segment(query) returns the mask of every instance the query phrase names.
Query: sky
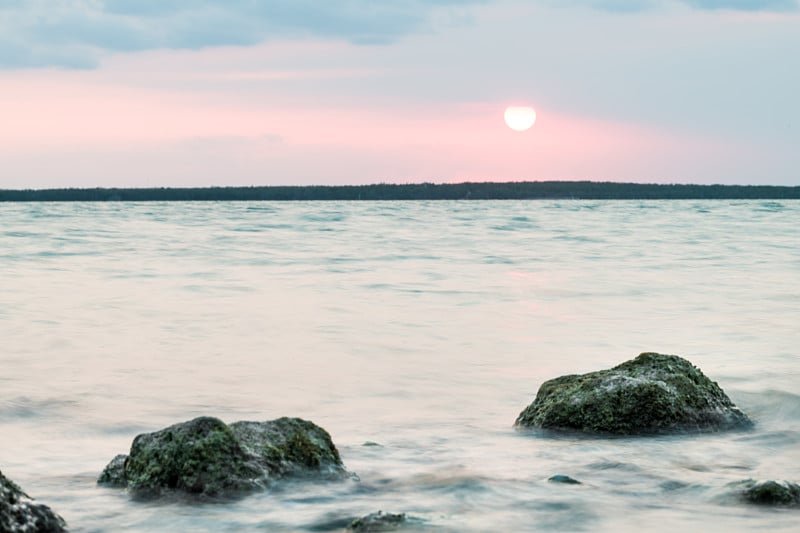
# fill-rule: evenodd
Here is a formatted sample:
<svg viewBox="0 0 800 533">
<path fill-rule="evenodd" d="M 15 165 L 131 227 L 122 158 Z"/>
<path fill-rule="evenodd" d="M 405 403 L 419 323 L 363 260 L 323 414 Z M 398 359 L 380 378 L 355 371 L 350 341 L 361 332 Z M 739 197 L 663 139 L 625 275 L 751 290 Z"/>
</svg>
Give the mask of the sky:
<svg viewBox="0 0 800 533">
<path fill-rule="evenodd" d="M 800 0 L 0 0 L 0 188 L 225 186 L 553 180 L 800 185 Z M 508 105 L 528 105 L 536 108 L 537 123 L 524 133 L 510 130 L 502 119 Z"/>
</svg>

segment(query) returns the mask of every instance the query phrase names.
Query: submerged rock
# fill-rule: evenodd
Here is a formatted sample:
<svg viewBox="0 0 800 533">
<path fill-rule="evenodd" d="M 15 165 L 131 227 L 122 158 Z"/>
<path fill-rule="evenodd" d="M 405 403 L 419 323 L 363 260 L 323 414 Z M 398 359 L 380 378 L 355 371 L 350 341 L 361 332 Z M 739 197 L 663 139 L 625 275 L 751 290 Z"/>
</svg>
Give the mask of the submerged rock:
<svg viewBox="0 0 800 533">
<path fill-rule="evenodd" d="M 379 532 L 394 531 L 399 529 L 407 523 L 406 513 L 399 514 L 385 513 L 379 511 L 357 519 L 350 524 L 347 528 L 359 533 L 374 533 Z"/>
<path fill-rule="evenodd" d="M 151 433 L 138 435 L 133 441 L 129 456 L 118 455 L 106 467 L 98 480 L 99 484 L 121 487 L 126 486 L 134 497 L 149 498 L 175 491 L 200 497 L 229 498 L 267 487 L 271 481 L 287 478 L 341 479 L 347 475 L 338 453 L 328 433 L 311 422 L 296 418 L 283 418 L 266 422 L 238 422 L 228 425 L 214 417 L 200 417 Z"/>
<path fill-rule="evenodd" d="M 569 375 L 550 380 L 542 384 L 533 403 L 521 412 L 515 423 L 516 426 L 560 430 L 568 430 L 599 434 L 634 435 L 691 432 L 709 432 L 753 427 L 750 419 L 735 406 L 719 386 L 688 361 L 678 356 L 653 353 L 643 353 L 634 359 L 623 363 L 611 369 L 580 375 Z"/>
<path fill-rule="evenodd" d="M 550 482 L 565 484 L 574 484 L 572 485 L 582 484 L 581 482 L 569 476 L 561 474 L 557 474 L 552 476 L 547 480 Z"/>
<path fill-rule="evenodd" d="M 51 510 L 48 506 L 36 503 L 12 481 L 7 478 L 0 471 L 0 532 L 7 533 L 57 533 L 66 532 L 66 523 L 62 518 Z"/>
<path fill-rule="evenodd" d="M 747 503 L 771 506 L 794 507 L 800 507 L 800 485 L 789 481 L 764 481 L 747 480 L 733 484 L 734 490 L 739 499 Z"/>
</svg>

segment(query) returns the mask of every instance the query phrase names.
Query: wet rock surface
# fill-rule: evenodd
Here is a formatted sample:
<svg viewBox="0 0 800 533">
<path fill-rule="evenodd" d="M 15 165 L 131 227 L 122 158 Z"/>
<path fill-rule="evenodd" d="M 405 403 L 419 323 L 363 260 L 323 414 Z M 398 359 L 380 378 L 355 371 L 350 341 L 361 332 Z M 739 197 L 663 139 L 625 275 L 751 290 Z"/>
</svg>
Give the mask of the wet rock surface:
<svg viewBox="0 0 800 533">
<path fill-rule="evenodd" d="M 47 506 L 35 502 L 13 482 L 0 472 L 0 532 L 7 533 L 58 533 L 67 531 L 65 521 Z"/>
<path fill-rule="evenodd" d="M 392 531 L 398 530 L 405 525 L 408 521 L 405 513 L 398 514 L 386 513 L 379 511 L 357 519 L 352 522 L 347 528 L 351 530 L 360 533 L 368 533 Z"/>
<path fill-rule="evenodd" d="M 231 498 L 266 488 L 273 481 L 289 478 L 305 478 L 323 480 L 345 478 L 347 474 L 329 434 L 311 422 L 296 418 L 283 418 L 266 422 L 236 422 L 229 425 L 214 417 L 201 417 L 151 433 L 138 435 L 134 440 L 129 455 L 118 455 L 108 464 L 98 479 L 99 484 L 117 487 L 127 487 L 133 496 L 139 498 L 153 498 L 169 493 L 180 493 L 203 498 Z"/>
<path fill-rule="evenodd" d="M 569 476 L 561 474 L 556 474 L 547 479 L 550 482 L 564 484 L 575 485 L 579 485 L 583 483 Z"/>
<path fill-rule="evenodd" d="M 734 484 L 733 488 L 739 499 L 744 502 L 759 505 L 783 507 L 793 507 L 800 508 L 800 484 L 787 481 L 776 481 L 772 480 L 764 481 L 746 480 Z"/>
<path fill-rule="evenodd" d="M 126 454 L 118 454 L 104 469 L 98 479 L 98 483 L 112 487 L 123 487 L 127 486 L 127 481 L 125 473 L 125 463 L 128 457 Z"/>
<path fill-rule="evenodd" d="M 709 432 L 749 428 L 753 425 L 749 418 L 737 408 L 719 386 L 688 361 L 678 356 L 648 352 L 611 369 L 579 375 L 568 375 L 553 379 L 542 384 L 533 403 L 521 412 L 515 423 L 519 427 L 581 432 L 590 434 L 625 435 L 669 434 L 687 432 Z"/>
</svg>

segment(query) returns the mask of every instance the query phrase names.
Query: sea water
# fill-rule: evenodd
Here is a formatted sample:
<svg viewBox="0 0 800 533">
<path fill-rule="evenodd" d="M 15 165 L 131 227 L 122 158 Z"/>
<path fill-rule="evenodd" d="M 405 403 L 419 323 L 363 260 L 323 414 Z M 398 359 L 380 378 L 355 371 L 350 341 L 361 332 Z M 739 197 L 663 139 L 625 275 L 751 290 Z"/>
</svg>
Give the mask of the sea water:
<svg viewBox="0 0 800 533">
<path fill-rule="evenodd" d="M 434 531 L 797 531 L 798 511 L 744 505 L 726 497 L 726 484 L 745 479 L 800 479 L 800 202 L 794 201 L 564 201 L 132 203 L 0 203 L 0 471 L 66 518 L 72 532 L 340 531 L 348 519 L 380 510 L 406 513 Z M 330 432 L 347 468 L 361 479 L 331 484 L 290 484 L 229 503 L 133 502 L 125 491 L 96 486 L 97 475 L 114 455 L 127 452 L 134 436 L 201 415 L 216 416 L 227 422 L 294 416 L 311 420 Z M 512 423 L 547 378 L 611 367 L 646 350 L 687 357 L 720 385 L 756 423 L 754 431 L 673 437 L 608 439 L 547 436 L 515 431 Z M 548 483 L 554 474 L 570 475 L 582 485 Z"/>
</svg>

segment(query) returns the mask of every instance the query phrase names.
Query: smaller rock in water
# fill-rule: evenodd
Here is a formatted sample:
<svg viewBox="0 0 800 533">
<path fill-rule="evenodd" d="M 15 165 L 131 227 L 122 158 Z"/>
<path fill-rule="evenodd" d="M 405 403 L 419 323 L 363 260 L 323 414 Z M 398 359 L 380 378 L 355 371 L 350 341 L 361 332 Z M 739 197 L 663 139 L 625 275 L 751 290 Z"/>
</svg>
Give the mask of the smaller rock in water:
<svg viewBox="0 0 800 533">
<path fill-rule="evenodd" d="M 747 480 L 734 484 L 735 490 L 744 502 L 761 505 L 787 507 L 800 507 L 800 485 L 789 481 L 773 481 L 775 480 L 763 481 Z"/>
<path fill-rule="evenodd" d="M 749 428 L 753 425 L 749 418 L 737 408 L 719 386 L 688 361 L 678 356 L 653 353 L 643 353 L 634 359 L 623 363 L 611 369 L 580 375 L 568 375 L 553 379 L 542 384 L 533 403 L 522 411 L 515 422 L 515 426 L 566 431 L 577 431 L 591 434 L 626 435 L 669 434 L 685 432 L 707 432 Z"/>
<path fill-rule="evenodd" d="M 98 479 L 98 484 L 121 488 L 127 486 L 127 481 L 125 473 L 125 463 L 129 457 L 125 454 L 119 454 L 112 459 L 112 460 L 104 469 Z"/>
<path fill-rule="evenodd" d="M 407 523 L 406 513 L 399 514 L 385 513 L 379 511 L 357 519 L 349 525 L 349 529 L 359 533 L 371 533 L 391 531 L 397 530 Z"/>
<path fill-rule="evenodd" d="M 36 503 L 13 482 L 0 472 L 0 532 L 5 533 L 59 533 L 66 532 L 66 523 L 62 518 L 51 510 L 48 506 Z"/>
<path fill-rule="evenodd" d="M 583 484 L 581 482 L 569 476 L 560 474 L 556 474 L 547 479 L 548 481 L 556 483 L 568 484 L 572 484 L 574 485 L 579 484 Z"/>
</svg>

